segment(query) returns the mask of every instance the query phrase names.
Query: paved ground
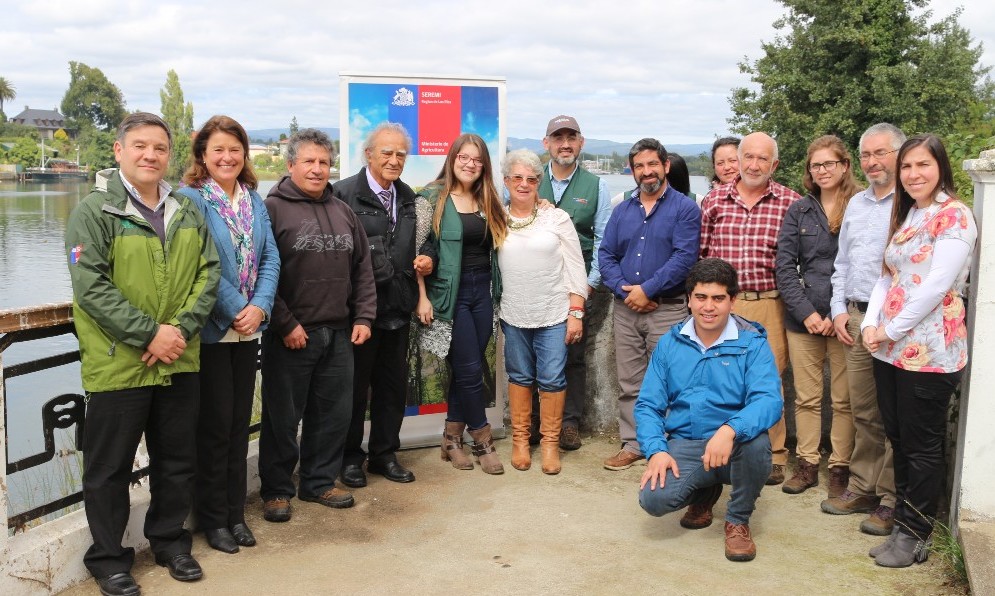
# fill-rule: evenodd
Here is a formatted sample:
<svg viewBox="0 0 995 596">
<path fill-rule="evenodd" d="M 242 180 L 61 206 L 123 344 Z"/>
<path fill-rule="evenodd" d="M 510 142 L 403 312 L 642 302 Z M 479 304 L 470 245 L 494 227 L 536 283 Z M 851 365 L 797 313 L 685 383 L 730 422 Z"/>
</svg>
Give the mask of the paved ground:
<svg viewBox="0 0 995 596">
<path fill-rule="evenodd" d="M 731 563 L 724 559 L 722 522 L 728 488 L 716 508 L 717 520 L 710 528 L 692 532 L 679 527 L 677 515 L 657 519 L 643 513 L 635 499 L 642 465 L 618 473 L 602 470 L 601 461 L 618 447 L 606 438 L 589 438 L 581 450 L 564 454 L 561 475 L 544 476 L 536 463 L 530 471 L 520 473 L 509 465 L 510 439 L 497 442 L 507 473 L 490 477 L 479 470 L 458 471 L 440 461 L 437 448 L 402 452 L 399 459 L 418 475 L 415 484 L 400 485 L 372 475 L 369 487 L 355 491 L 357 505 L 350 510 L 334 510 L 294 500 L 294 518 L 286 525 L 263 522 L 259 501 L 251 501 L 248 520 L 261 544 L 231 556 L 208 548 L 201 535 L 195 536 L 194 553 L 205 569 L 204 580 L 186 585 L 173 580 L 144 553 L 133 571 L 145 594 L 487 594 L 751 594 L 964 594 L 964 588 L 949 585 L 942 563 L 934 557 L 925 564 L 902 570 L 877 568 L 865 552 L 881 540 L 858 532 L 860 516 L 832 516 L 819 512 L 826 485 L 792 497 L 774 486 L 765 489 L 751 523 L 759 554 L 752 563 Z M 99 594 L 95 582 L 90 580 L 65 594 Z"/>
</svg>

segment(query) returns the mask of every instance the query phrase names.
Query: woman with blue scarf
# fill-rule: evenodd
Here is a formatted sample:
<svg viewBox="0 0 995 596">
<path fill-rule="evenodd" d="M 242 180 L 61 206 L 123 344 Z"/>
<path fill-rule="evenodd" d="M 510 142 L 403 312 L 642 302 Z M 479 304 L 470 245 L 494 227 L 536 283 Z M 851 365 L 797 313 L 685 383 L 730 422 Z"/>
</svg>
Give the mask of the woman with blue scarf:
<svg viewBox="0 0 995 596">
<path fill-rule="evenodd" d="M 199 528 L 203 528 L 210 547 L 228 553 L 237 553 L 240 546 L 255 546 L 256 540 L 245 522 L 246 472 L 249 426 L 255 389 L 259 338 L 268 321 L 277 289 L 280 262 L 267 211 L 256 190 L 257 180 L 247 159 L 249 140 L 244 128 L 236 121 L 226 116 L 214 116 L 205 123 L 193 140 L 191 164 L 184 176 L 185 187 L 179 191 L 191 198 L 204 215 L 220 257 L 222 273 L 217 302 L 201 333 L 201 404 L 197 435 L 197 469 L 195 483 L 195 509 Z"/>
</svg>

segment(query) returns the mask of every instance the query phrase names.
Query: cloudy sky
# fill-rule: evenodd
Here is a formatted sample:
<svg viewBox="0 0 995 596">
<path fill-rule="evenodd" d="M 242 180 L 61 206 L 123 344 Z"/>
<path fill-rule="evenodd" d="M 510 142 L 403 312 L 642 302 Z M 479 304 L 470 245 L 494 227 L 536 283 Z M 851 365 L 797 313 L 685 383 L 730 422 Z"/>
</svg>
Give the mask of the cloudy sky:
<svg viewBox="0 0 995 596">
<path fill-rule="evenodd" d="M 178 72 L 186 99 L 195 105 L 195 127 L 215 113 L 228 113 L 250 129 L 285 127 L 294 115 L 302 126 L 339 126 L 339 72 L 506 77 L 508 136 L 540 138 L 550 117 L 561 112 L 577 116 L 586 137 L 629 142 L 650 135 L 670 143 L 709 142 L 727 129 L 729 89 L 750 84 L 736 63 L 761 56 L 760 42 L 774 40 L 773 22 L 784 8 L 773 0 L 706 0 L 680 3 L 657 0 L 544 2 L 540 0 L 488 2 L 366 0 L 306 1 L 292 0 L 164 0 L 156 3 L 115 0 L 48 0 L 6 4 L 0 22 L 0 74 L 16 86 L 17 97 L 4 107 L 10 117 L 27 105 L 37 108 L 57 107 L 68 85 L 68 62 L 73 59 L 101 69 L 123 92 L 129 109 L 160 110 L 159 91 L 170 68 Z M 985 47 L 983 64 L 995 65 L 995 4 L 989 0 L 960 0 L 964 10 L 960 20 Z M 945 15 L 953 3 L 932 2 L 939 15 Z"/>
</svg>

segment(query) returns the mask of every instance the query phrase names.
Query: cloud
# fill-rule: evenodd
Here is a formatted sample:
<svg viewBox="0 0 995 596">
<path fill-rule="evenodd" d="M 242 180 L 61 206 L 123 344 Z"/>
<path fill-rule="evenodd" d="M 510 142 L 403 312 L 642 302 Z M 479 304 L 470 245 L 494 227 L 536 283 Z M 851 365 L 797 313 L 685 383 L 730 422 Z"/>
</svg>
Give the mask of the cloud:
<svg viewBox="0 0 995 596">
<path fill-rule="evenodd" d="M 641 0 L 615 5 L 593 0 L 576 0 L 568 4 L 515 0 L 489 6 L 428 0 L 420 3 L 394 0 L 319 3 L 290 0 L 281 2 L 165 0 L 157 4 L 116 0 L 54 0 L 44 3 L 23 3 L 6 13 L 0 28 L 3 46 L 17 48 L 0 73 L 17 86 L 18 96 L 6 109 L 11 116 L 24 104 L 46 108 L 59 104 L 68 84 L 68 62 L 73 59 L 101 69 L 124 93 L 129 108 L 159 111 L 159 91 L 170 68 L 178 72 L 186 100 L 194 103 L 196 124 L 216 113 L 229 113 L 250 128 L 285 127 L 295 114 L 301 126 L 339 126 L 339 73 L 343 71 L 383 73 L 505 77 L 507 81 L 507 134 L 518 137 L 539 137 L 552 114 L 567 113 L 578 118 L 587 137 L 629 141 L 653 135 L 669 143 L 706 142 L 727 131 L 730 89 L 750 83 L 739 70 L 739 62 L 761 56 L 761 42 L 775 39 L 772 24 L 784 8 L 772 0 L 677 3 Z M 985 42 L 984 64 L 995 65 L 995 7 L 982 0 L 966 0 L 960 22 L 971 29 L 974 39 Z M 945 9 L 933 8 L 937 17 L 946 14 Z"/>
</svg>

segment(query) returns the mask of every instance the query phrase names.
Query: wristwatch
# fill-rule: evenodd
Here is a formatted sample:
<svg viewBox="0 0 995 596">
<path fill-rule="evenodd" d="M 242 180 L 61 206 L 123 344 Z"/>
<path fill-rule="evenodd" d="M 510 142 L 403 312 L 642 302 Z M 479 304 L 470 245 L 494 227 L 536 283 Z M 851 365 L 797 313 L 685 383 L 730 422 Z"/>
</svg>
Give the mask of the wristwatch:
<svg viewBox="0 0 995 596">
<path fill-rule="evenodd" d="M 585 310 L 576 308 L 571 308 L 568 313 L 568 315 L 573 317 L 577 319 L 584 319 Z"/>
</svg>

